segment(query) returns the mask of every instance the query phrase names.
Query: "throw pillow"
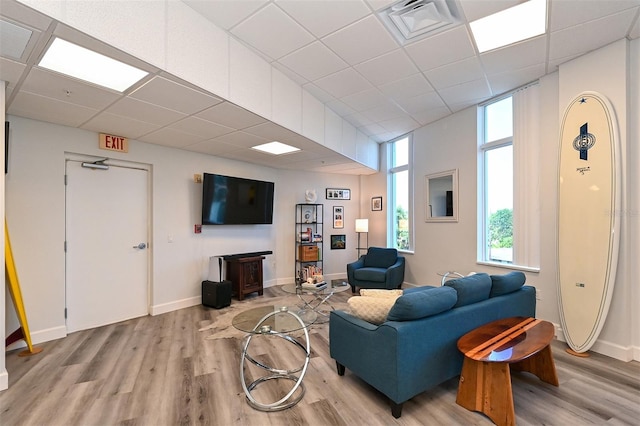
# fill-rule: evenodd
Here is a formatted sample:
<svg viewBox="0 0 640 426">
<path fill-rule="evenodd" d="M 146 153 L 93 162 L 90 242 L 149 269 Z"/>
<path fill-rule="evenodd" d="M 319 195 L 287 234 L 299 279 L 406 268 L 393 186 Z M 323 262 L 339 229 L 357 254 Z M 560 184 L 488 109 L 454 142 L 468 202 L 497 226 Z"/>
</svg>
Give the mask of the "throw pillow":
<svg viewBox="0 0 640 426">
<path fill-rule="evenodd" d="M 348 299 L 348 303 L 351 314 L 365 321 L 378 325 L 386 321 L 389 312 L 396 300 L 395 298 L 387 297 L 376 297 L 354 296 Z"/>
<path fill-rule="evenodd" d="M 462 278 L 447 281 L 444 285 L 455 289 L 457 293 L 457 301 L 454 307 L 458 307 L 476 303 L 483 300 L 488 299 L 491 289 L 492 281 L 488 274 L 484 273 L 479 273 Z"/>
<path fill-rule="evenodd" d="M 457 293 L 453 288 L 447 287 L 433 287 L 422 291 L 418 291 L 407 293 L 397 299 L 390 311 L 387 319 L 391 321 L 407 321 L 414 320 L 438 314 L 450 309 L 455 305 L 457 298 Z"/>
<path fill-rule="evenodd" d="M 370 297 L 389 298 L 393 298 L 394 300 L 403 295 L 403 289 L 393 289 L 389 290 L 385 289 L 360 289 L 360 296 Z"/>
<path fill-rule="evenodd" d="M 524 273 L 520 271 L 515 271 L 500 275 L 491 275 L 492 285 L 490 295 L 490 297 L 493 297 L 513 292 L 521 288 L 526 283 L 526 277 Z"/>
</svg>

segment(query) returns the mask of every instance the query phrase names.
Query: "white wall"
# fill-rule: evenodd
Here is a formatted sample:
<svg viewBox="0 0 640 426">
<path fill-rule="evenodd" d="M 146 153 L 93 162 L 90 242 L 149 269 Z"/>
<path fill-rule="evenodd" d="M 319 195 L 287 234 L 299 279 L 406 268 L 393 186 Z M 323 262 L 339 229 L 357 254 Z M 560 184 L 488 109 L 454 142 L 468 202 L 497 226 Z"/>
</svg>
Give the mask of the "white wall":
<svg viewBox="0 0 640 426">
<path fill-rule="evenodd" d="M 618 275 L 610 312 L 604 328 L 592 350 L 623 360 L 640 359 L 640 341 L 639 320 L 640 292 L 637 279 L 640 237 L 639 179 L 640 149 L 637 144 L 639 131 L 639 86 L 638 41 L 631 43 L 629 56 L 625 39 L 563 65 L 560 73 L 554 73 L 540 79 L 540 149 L 542 161 L 540 165 L 541 221 L 541 255 L 539 273 L 525 272 L 528 283 L 540 290 L 541 298 L 538 302 L 537 315 L 559 326 L 560 321 L 557 303 L 557 261 L 556 257 L 558 137 L 561 114 L 571 98 L 584 90 L 600 91 L 609 98 L 617 111 L 623 143 L 623 198 L 625 202 L 623 211 L 622 234 Z M 505 268 L 483 266 L 476 264 L 477 204 L 477 114 L 474 106 L 414 131 L 414 209 L 416 245 L 414 253 L 406 253 L 407 267 L 405 278 L 407 283 L 418 285 L 437 285 L 441 281 L 436 272 L 454 270 L 464 273 L 472 271 L 496 274 L 508 272 Z M 424 175 L 459 168 L 459 221 L 455 223 L 424 223 Z M 383 183 L 385 168 L 382 162 L 381 173 L 365 178 L 372 188 Z M 371 238 L 378 241 L 386 234 L 386 223 L 384 229 L 377 228 Z M 563 338 L 562 331 L 558 328 L 559 338 Z M 384 151 L 379 158 L 385 162 Z M 376 189 L 366 188 L 370 193 Z M 633 58 L 630 66 L 629 57 Z"/>
<path fill-rule="evenodd" d="M 305 189 L 316 188 L 319 203 L 325 203 L 325 275 L 336 278 L 346 276 L 345 263 L 355 257 L 355 231 L 353 226 L 360 199 L 358 176 L 279 170 L 231 160 L 134 141 L 130 141 L 129 154 L 109 152 L 108 157 L 152 165 L 151 307 L 153 314 L 200 303 L 200 282 L 206 278 L 217 279 L 217 274 L 210 277 L 209 257 L 214 255 L 271 250 L 275 252 L 264 260 L 264 277 L 266 286 L 293 281 L 294 204 L 304 202 Z M 6 177 L 6 213 L 28 318 L 34 342 L 41 342 L 66 335 L 64 316 L 65 299 L 64 295 L 65 285 L 63 244 L 65 233 L 65 188 L 63 182 L 65 153 L 77 153 L 104 157 L 105 152 L 98 149 L 97 133 L 11 116 L 10 172 Z M 201 234 L 194 234 L 194 224 L 200 223 L 201 185 L 193 182 L 193 174 L 208 172 L 275 181 L 274 224 L 249 226 L 204 226 Z M 324 194 L 326 187 L 350 188 L 353 199 L 343 202 L 326 202 Z M 337 204 L 345 206 L 346 224 L 344 229 L 334 230 L 331 226 L 331 206 Z M 347 234 L 348 250 L 329 251 L 328 237 L 331 233 Z M 17 324 L 12 307 L 7 307 L 9 320 L 6 329 L 12 331 Z"/>
<path fill-rule="evenodd" d="M 5 305 L 6 291 L 7 287 L 5 281 L 5 275 L 0 280 L 3 290 L 0 290 L 0 337 L 1 341 L 5 341 L 5 317 L 2 306 L 3 308 Z M 5 357 L 0 355 L 0 391 L 6 389 L 8 386 L 8 375 L 5 366 Z M 5 105 L 6 85 L 4 81 L 0 80 L 0 116 L 5 117 Z M 5 205 L 5 198 L 3 195 L 0 200 L 0 212 L 4 217 Z M 5 128 L 3 124 L 0 130 L 0 140 L 5 141 Z M 5 155 L 4 150 L 1 150 L 0 157 L 2 160 L 0 164 L 3 164 L 5 160 Z M 0 184 L 0 194 L 4 195 L 4 179 Z M 4 259 L 5 253 L 5 247 L 2 245 L 0 252 Z"/>
</svg>

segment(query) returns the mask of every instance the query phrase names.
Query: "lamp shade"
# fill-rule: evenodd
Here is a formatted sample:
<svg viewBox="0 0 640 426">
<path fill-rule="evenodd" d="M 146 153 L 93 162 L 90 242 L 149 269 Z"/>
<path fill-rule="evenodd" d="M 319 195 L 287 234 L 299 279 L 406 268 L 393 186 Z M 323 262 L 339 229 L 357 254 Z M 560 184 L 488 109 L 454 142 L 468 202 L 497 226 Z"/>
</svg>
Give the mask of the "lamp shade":
<svg viewBox="0 0 640 426">
<path fill-rule="evenodd" d="M 356 221 L 355 228 L 356 232 L 368 232 L 368 219 L 356 219 Z"/>
</svg>

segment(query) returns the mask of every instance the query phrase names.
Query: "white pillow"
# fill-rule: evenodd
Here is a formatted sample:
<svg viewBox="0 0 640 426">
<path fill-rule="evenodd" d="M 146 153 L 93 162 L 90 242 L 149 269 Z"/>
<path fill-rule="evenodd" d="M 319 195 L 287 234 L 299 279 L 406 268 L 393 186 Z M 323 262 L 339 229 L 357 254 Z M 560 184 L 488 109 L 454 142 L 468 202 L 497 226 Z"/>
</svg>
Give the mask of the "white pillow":
<svg viewBox="0 0 640 426">
<path fill-rule="evenodd" d="M 391 298 L 395 299 L 403 295 L 403 289 L 394 289 L 390 290 L 382 289 L 360 289 L 360 296 L 370 297 L 387 298 Z"/>
<path fill-rule="evenodd" d="M 389 312 L 395 303 L 398 296 L 394 297 L 378 297 L 354 296 L 348 299 L 348 303 L 351 314 L 365 321 L 378 325 L 386 321 Z"/>
</svg>

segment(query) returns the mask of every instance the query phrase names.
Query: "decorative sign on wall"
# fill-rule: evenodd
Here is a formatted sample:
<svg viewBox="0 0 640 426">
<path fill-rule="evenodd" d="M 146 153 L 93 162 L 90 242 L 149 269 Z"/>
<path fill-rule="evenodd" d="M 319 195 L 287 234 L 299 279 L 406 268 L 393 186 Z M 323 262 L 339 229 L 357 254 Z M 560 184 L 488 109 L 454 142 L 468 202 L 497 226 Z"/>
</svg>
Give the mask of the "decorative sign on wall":
<svg viewBox="0 0 640 426">
<path fill-rule="evenodd" d="M 99 135 L 99 148 L 104 150 L 108 150 L 121 152 L 128 153 L 128 140 L 127 138 L 114 135 L 110 135 L 101 133 Z"/>
</svg>

